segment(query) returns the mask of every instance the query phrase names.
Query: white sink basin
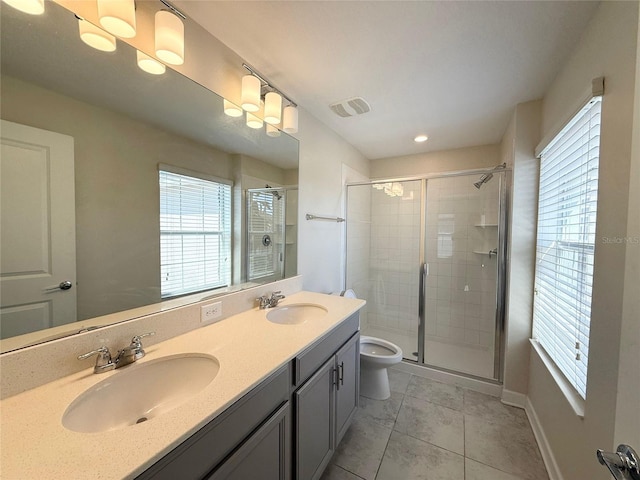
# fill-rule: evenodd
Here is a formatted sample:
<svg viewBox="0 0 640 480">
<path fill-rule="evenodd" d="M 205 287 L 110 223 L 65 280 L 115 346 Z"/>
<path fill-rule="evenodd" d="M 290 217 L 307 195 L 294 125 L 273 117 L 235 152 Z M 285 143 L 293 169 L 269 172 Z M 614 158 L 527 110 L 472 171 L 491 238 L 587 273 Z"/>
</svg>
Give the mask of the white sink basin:
<svg viewBox="0 0 640 480">
<path fill-rule="evenodd" d="M 62 425 L 72 431 L 87 433 L 108 431 L 122 428 L 152 419 L 176 407 L 201 391 L 216 377 L 220 367 L 217 359 L 211 356 L 196 354 L 185 354 L 165 357 L 140 364 L 129 366 L 95 385 L 80 395 L 69 405 L 62 418 Z"/>
<path fill-rule="evenodd" d="M 316 320 L 325 316 L 328 310 L 324 306 L 313 304 L 290 304 L 292 305 L 281 306 L 269 311 L 266 315 L 267 320 L 279 324 L 301 324 L 310 321 Z"/>
</svg>

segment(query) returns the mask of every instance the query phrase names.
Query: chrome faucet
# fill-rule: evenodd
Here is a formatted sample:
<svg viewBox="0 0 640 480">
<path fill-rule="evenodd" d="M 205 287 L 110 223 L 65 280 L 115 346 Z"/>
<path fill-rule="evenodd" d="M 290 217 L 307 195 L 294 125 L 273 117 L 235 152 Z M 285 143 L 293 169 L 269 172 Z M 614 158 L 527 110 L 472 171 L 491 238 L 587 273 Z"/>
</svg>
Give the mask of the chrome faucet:
<svg viewBox="0 0 640 480">
<path fill-rule="evenodd" d="M 94 367 L 94 373 L 102 373 L 131 364 L 144 357 L 145 353 L 141 343 L 141 338 L 154 335 L 156 332 L 151 332 L 140 335 L 137 335 L 133 337 L 129 346 L 119 351 L 114 361 L 107 346 L 103 346 L 90 352 L 77 356 L 78 360 L 82 360 L 97 354 L 96 363 Z"/>
<path fill-rule="evenodd" d="M 272 292 L 270 296 L 264 295 L 256 299 L 259 303 L 259 308 L 261 309 L 272 308 L 277 306 L 280 300 L 285 298 L 285 295 L 282 295 L 280 290 L 275 292 Z"/>
<path fill-rule="evenodd" d="M 149 336 L 153 336 L 156 332 L 150 332 L 141 335 L 137 335 L 133 337 L 129 346 L 119 351 L 114 362 L 117 368 L 133 363 L 145 356 L 145 352 L 142 346 L 141 338 Z"/>
</svg>

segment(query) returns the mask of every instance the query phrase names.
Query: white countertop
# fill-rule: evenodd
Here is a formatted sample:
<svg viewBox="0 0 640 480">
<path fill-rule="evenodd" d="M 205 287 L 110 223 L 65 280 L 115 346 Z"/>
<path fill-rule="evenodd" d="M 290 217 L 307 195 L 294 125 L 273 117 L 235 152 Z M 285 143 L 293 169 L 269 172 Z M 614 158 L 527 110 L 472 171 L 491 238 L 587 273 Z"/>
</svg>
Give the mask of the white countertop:
<svg viewBox="0 0 640 480">
<path fill-rule="evenodd" d="M 146 356 L 133 365 L 102 374 L 93 374 L 93 367 L 0 401 L 0 478 L 7 480 L 44 478 L 51 479 L 112 479 L 133 478 L 141 473 L 214 418 L 277 369 L 361 308 L 365 301 L 300 291 L 282 301 L 280 305 L 303 303 L 320 304 L 328 309 L 327 315 L 320 319 L 296 325 L 278 325 L 265 320 L 267 310 L 254 309 L 146 348 Z M 63 427 L 61 420 L 66 408 L 80 394 L 102 380 L 145 362 L 170 355 L 201 352 L 216 357 L 221 367 L 214 380 L 202 391 L 174 409 L 147 422 L 111 431 L 96 433 L 76 433 Z M 48 360 L 43 358 L 43 369 Z M 136 392 L 122 392 L 132 395 Z"/>
</svg>

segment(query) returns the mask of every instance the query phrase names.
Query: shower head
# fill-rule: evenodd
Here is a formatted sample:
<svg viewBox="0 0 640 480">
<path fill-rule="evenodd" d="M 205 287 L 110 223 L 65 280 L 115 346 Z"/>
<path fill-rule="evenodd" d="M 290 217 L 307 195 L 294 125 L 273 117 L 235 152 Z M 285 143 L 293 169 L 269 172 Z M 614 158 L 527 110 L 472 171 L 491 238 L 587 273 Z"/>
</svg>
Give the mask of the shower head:
<svg viewBox="0 0 640 480">
<path fill-rule="evenodd" d="M 482 175 L 479 181 L 475 182 L 474 185 L 477 189 L 481 189 L 482 185 L 490 181 L 493 177 L 493 172 L 507 168 L 506 167 L 506 163 L 503 163 L 495 167 L 489 172 L 485 174 Z"/>
<path fill-rule="evenodd" d="M 492 179 L 493 175 L 492 173 L 488 173 L 481 176 L 480 180 L 474 183 L 474 186 L 478 189 L 479 189 L 483 186 L 482 185 L 486 183 Z"/>
<path fill-rule="evenodd" d="M 280 200 L 282 198 L 282 194 L 278 192 L 278 190 L 271 186 L 267 184 L 266 183 L 265 188 L 269 189 L 273 189 L 270 193 L 278 200 Z"/>
</svg>

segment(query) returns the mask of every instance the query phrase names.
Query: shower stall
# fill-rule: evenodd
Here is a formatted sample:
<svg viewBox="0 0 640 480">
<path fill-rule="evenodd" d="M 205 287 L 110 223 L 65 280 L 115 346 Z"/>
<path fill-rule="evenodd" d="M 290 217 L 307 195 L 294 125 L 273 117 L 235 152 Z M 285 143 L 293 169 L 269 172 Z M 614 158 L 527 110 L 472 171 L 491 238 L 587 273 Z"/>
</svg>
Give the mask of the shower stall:
<svg viewBox="0 0 640 480">
<path fill-rule="evenodd" d="M 346 286 L 368 301 L 361 316 L 362 334 L 383 338 L 401 347 L 405 359 L 427 366 L 497 382 L 501 381 L 502 346 L 505 287 L 507 183 L 510 175 L 503 164 L 494 169 L 409 179 L 351 184 L 347 186 Z"/>
<path fill-rule="evenodd" d="M 277 280 L 295 275 L 297 270 L 297 233 L 298 191 L 297 187 L 267 187 L 246 190 L 246 282 L 261 282 Z"/>
</svg>

